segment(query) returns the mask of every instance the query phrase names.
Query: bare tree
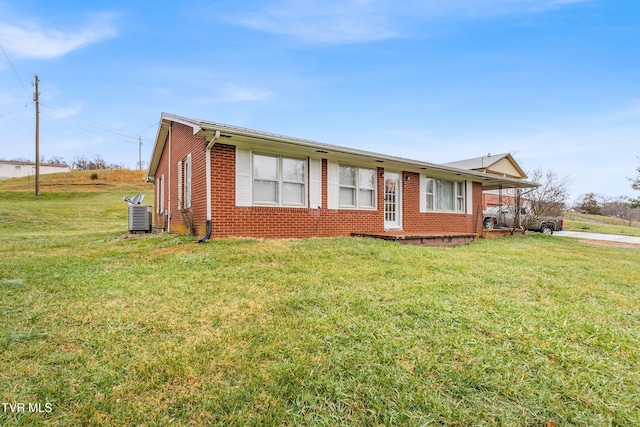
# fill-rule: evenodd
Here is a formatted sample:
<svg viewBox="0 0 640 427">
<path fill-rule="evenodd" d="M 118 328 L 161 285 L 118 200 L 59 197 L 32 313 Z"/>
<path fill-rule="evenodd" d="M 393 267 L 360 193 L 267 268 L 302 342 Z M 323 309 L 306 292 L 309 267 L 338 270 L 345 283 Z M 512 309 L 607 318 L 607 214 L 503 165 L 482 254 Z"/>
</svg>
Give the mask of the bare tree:
<svg viewBox="0 0 640 427">
<path fill-rule="evenodd" d="M 541 217 L 561 217 L 566 206 L 566 203 L 569 197 L 568 186 L 569 181 L 568 177 L 561 177 L 553 170 L 544 170 L 540 168 L 528 172 L 529 180 L 538 184 L 538 186 L 532 189 L 515 189 L 514 196 L 515 201 L 514 222 L 513 226 L 527 229 Z"/>
<path fill-rule="evenodd" d="M 75 156 L 72 165 L 73 169 L 80 170 L 93 170 L 116 169 L 125 169 L 121 164 L 108 163 L 98 154 L 92 160 L 88 160 L 86 156 Z"/>
<path fill-rule="evenodd" d="M 562 212 L 566 207 L 566 203 L 569 197 L 569 190 L 568 192 L 569 181 L 568 177 L 560 177 L 555 170 L 543 170 L 539 168 L 528 172 L 529 180 L 540 185 L 523 195 L 528 205 L 532 214 L 539 217 L 544 216 L 550 216 L 555 217 L 562 216 Z"/>
<path fill-rule="evenodd" d="M 59 156 L 54 156 L 45 161 L 44 158 L 42 163 L 43 163 L 51 165 L 67 165 L 67 164 L 63 158 Z"/>
<path fill-rule="evenodd" d="M 108 169 L 108 166 L 105 160 L 99 155 L 99 154 L 95 156 L 93 160 L 88 163 L 88 169 L 91 170 L 99 170 Z"/>
<path fill-rule="evenodd" d="M 601 215 L 601 205 L 596 198 L 598 197 L 595 193 L 591 192 L 581 196 L 581 201 L 579 201 L 577 206 L 580 211 L 588 214 Z"/>
<path fill-rule="evenodd" d="M 625 196 L 621 196 L 610 200 L 605 203 L 603 203 L 601 209 L 602 215 L 618 218 L 629 222 L 630 226 L 632 222 L 640 213 L 640 209 L 634 208 L 632 206 L 632 199 Z"/>
<path fill-rule="evenodd" d="M 88 163 L 89 165 L 89 160 L 84 156 L 74 156 L 72 164 L 72 168 L 78 170 L 89 170 Z"/>
<path fill-rule="evenodd" d="M 631 183 L 631 187 L 635 190 L 640 191 L 640 166 L 636 167 L 636 172 L 639 174 L 634 178 L 628 178 Z M 634 208 L 640 208 L 640 196 L 639 198 L 631 200 L 631 207 Z M 638 159 L 640 160 L 640 156 Z"/>
</svg>

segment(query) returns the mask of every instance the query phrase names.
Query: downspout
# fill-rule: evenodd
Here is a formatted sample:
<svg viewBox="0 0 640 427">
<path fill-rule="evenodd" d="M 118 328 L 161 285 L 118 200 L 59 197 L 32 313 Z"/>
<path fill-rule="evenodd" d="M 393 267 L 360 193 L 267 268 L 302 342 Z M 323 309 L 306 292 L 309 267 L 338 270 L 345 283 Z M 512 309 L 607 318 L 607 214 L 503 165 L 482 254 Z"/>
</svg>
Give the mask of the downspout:
<svg viewBox="0 0 640 427">
<path fill-rule="evenodd" d="M 168 133 L 168 146 L 169 144 L 168 153 L 168 163 L 167 172 L 168 176 L 167 189 L 167 207 L 165 213 L 167 219 L 167 223 L 166 232 L 169 233 L 171 232 L 171 179 L 172 155 L 172 129 L 174 122 L 170 122 Z"/>
<path fill-rule="evenodd" d="M 198 243 L 202 243 L 206 242 L 210 238 L 212 230 L 212 212 L 211 179 L 211 150 L 216 141 L 220 136 L 220 131 L 216 130 L 214 135 L 211 140 L 207 143 L 206 148 L 206 157 L 205 155 L 206 163 L 206 231 L 205 236 L 198 241 Z"/>
</svg>

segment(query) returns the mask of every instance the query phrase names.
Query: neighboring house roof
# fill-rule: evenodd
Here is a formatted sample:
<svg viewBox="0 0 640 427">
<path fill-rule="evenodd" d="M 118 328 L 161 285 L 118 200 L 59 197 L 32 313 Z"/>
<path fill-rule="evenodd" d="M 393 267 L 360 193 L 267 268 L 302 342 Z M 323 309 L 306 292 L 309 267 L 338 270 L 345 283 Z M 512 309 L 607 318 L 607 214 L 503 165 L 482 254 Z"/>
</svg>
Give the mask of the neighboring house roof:
<svg viewBox="0 0 640 427">
<path fill-rule="evenodd" d="M 156 173 L 172 123 L 179 123 L 193 128 L 193 134 L 204 138 L 209 142 L 217 133 L 219 137 L 218 142 L 244 147 L 248 147 L 258 144 L 272 148 L 282 149 L 302 155 L 320 157 L 345 162 L 356 162 L 368 161 L 390 170 L 398 170 L 422 173 L 426 170 L 435 177 L 465 179 L 483 183 L 483 189 L 512 188 L 527 188 L 536 186 L 536 184 L 522 180 L 499 176 L 452 166 L 437 164 L 324 143 L 245 128 L 202 120 L 187 118 L 162 112 L 161 119 L 150 161 L 147 180 L 153 181 Z"/>
<path fill-rule="evenodd" d="M 464 169 L 472 170 L 485 173 L 499 175 L 506 177 L 518 179 L 526 179 L 527 175 L 515 160 L 510 153 L 493 155 L 489 154 L 485 156 L 452 162 L 446 163 L 443 165 Z"/>
<path fill-rule="evenodd" d="M 25 166 L 35 166 L 35 162 L 20 161 L 0 160 L 0 164 L 14 165 Z M 69 168 L 69 166 L 65 164 L 56 164 L 40 163 L 40 166 L 44 166 L 58 168 L 65 169 Z"/>
</svg>

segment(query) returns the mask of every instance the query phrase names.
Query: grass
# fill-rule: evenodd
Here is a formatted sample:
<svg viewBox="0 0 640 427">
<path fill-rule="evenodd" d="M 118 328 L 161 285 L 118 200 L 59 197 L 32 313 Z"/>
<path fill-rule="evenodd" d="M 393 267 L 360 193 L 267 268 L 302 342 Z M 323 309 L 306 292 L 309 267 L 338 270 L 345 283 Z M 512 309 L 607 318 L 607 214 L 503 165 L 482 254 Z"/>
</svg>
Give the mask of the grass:
<svg viewBox="0 0 640 427">
<path fill-rule="evenodd" d="M 50 413 L 0 412 L 0 425 L 418 425 L 591 426 L 640 424 L 640 250 L 593 246 L 569 239 L 538 235 L 481 241 L 473 245 L 453 248 L 412 247 L 377 240 L 348 238 L 289 240 L 226 239 L 199 245 L 191 238 L 163 234 L 128 236 L 121 187 L 79 192 L 58 191 L 39 199 L 6 187 L 0 196 L 0 393 L 0 401 L 51 404 Z M 82 217 L 81 225 L 69 224 L 68 217 Z M 22 223 L 20 213 L 35 212 Z M 109 215 L 94 215 L 104 209 Z"/>
<path fill-rule="evenodd" d="M 588 214 L 583 213 L 574 211 L 565 211 L 565 218 L 572 220 L 582 221 L 586 222 L 595 223 L 599 223 L 613 225 L 621 225 L 631 227 L 640 228 L 640 222 L 612 217 L 600 215 Z"/>
<path fill-rule="evenodd" d="M 640 228 L 621 225 L 594 223 L 576 220 L 565 219 L 563 229 L 569 231 L 575 231 L 595 233 L 611 234 L 618 235 L 640 237 Z"/>
<path fill-rule="evenodd" d="M 565 225 L 564 229 L 570 231 L 580 231 L 596 233 L 612 234 L 630 236 L 640 237 L 640 223 L 633 221 L 622 220 L 617 218 L 608 217 L 597 215 L 589 215 L 576 212 L 566 212 L 565 218 Z"/>
</svg>

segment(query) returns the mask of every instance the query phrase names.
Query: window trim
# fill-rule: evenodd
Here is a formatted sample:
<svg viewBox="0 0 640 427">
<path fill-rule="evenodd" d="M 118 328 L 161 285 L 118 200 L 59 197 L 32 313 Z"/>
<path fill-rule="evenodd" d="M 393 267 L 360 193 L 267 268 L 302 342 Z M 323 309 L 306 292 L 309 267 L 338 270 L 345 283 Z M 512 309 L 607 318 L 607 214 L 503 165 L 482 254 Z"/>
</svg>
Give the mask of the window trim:
<svg viewBox="0 0 640 427">
<path fill-rule="evenodd" d="M 378 183 L 377 168 L 358 166 L 350 164 L 337 163 L 338 168 L 337 171 L 338 175 L 337 186 L 338 193 L 337 204 L 338 209 L 353 210 L 377 210 L 378 202 Z M 340 182 L 341 170 L 343 168 L 355 168 L 355 185 L 344 185 Z M 340 199 L 340 189 L 345 188 L 353 189 L 355 194 L 355 205 L 342 205 Z M 373 172 L 374 179 L 373 186 L 370 188 L 360 186 L 360 170 L 368 170 Z M 368 205 L 362 206 L 360 202 L 360 191 L 372 191 L 373 193 L 372 197 L 373 205 Z"/>
<path fill-rule="evenodd" d="M 284 154 L 278 154 L 259 151 L 251 151 L 251 206 L 268 206 L 292 208 L 308 208 L 309 199 L 309 158 L 292 156 Z M 256 179 L 254 166 L 255 156 L 271 157 L 277 159 L 276 179 Z M 256 181 L 272 182 L 276 182 L 276 202 L 262 201 L 255 201 L 255 190 L 254 186 Z M 301 161 L 304 167 L 303 174 L 303 179 L 299 181 L 284 178 L 283 169 L 284 159 L 297 161 Z M 284 203 L 283 190 L 284 184 L 291 184 L 302 185 L 302 192 L 303 198 L 302 203 Z"/>
<path fill-rule="evenodd" d="M 421 199 L 421 212 L 430 213 L 442 213 L 467 214 L 467 190 L 466 188 L 468 184 L 466 180 L 456 180 L 441 178 L 436 178 L 422 174 L 421 177 L 424 187 L 420 195 Z M 437 209 L 437 203 L 438 189 L 437 182 L 438 180 L 448 182 L 453 184 L 453 210 L 447 209 Z M 427 182 L 432 181 L 432 193 L 427 192 Z M 432 204 L 430 209 L 428 208 L 427 197 L 431 197 Z M 460 204 L 461 209 L 457 209 Z"/>
</svg>

